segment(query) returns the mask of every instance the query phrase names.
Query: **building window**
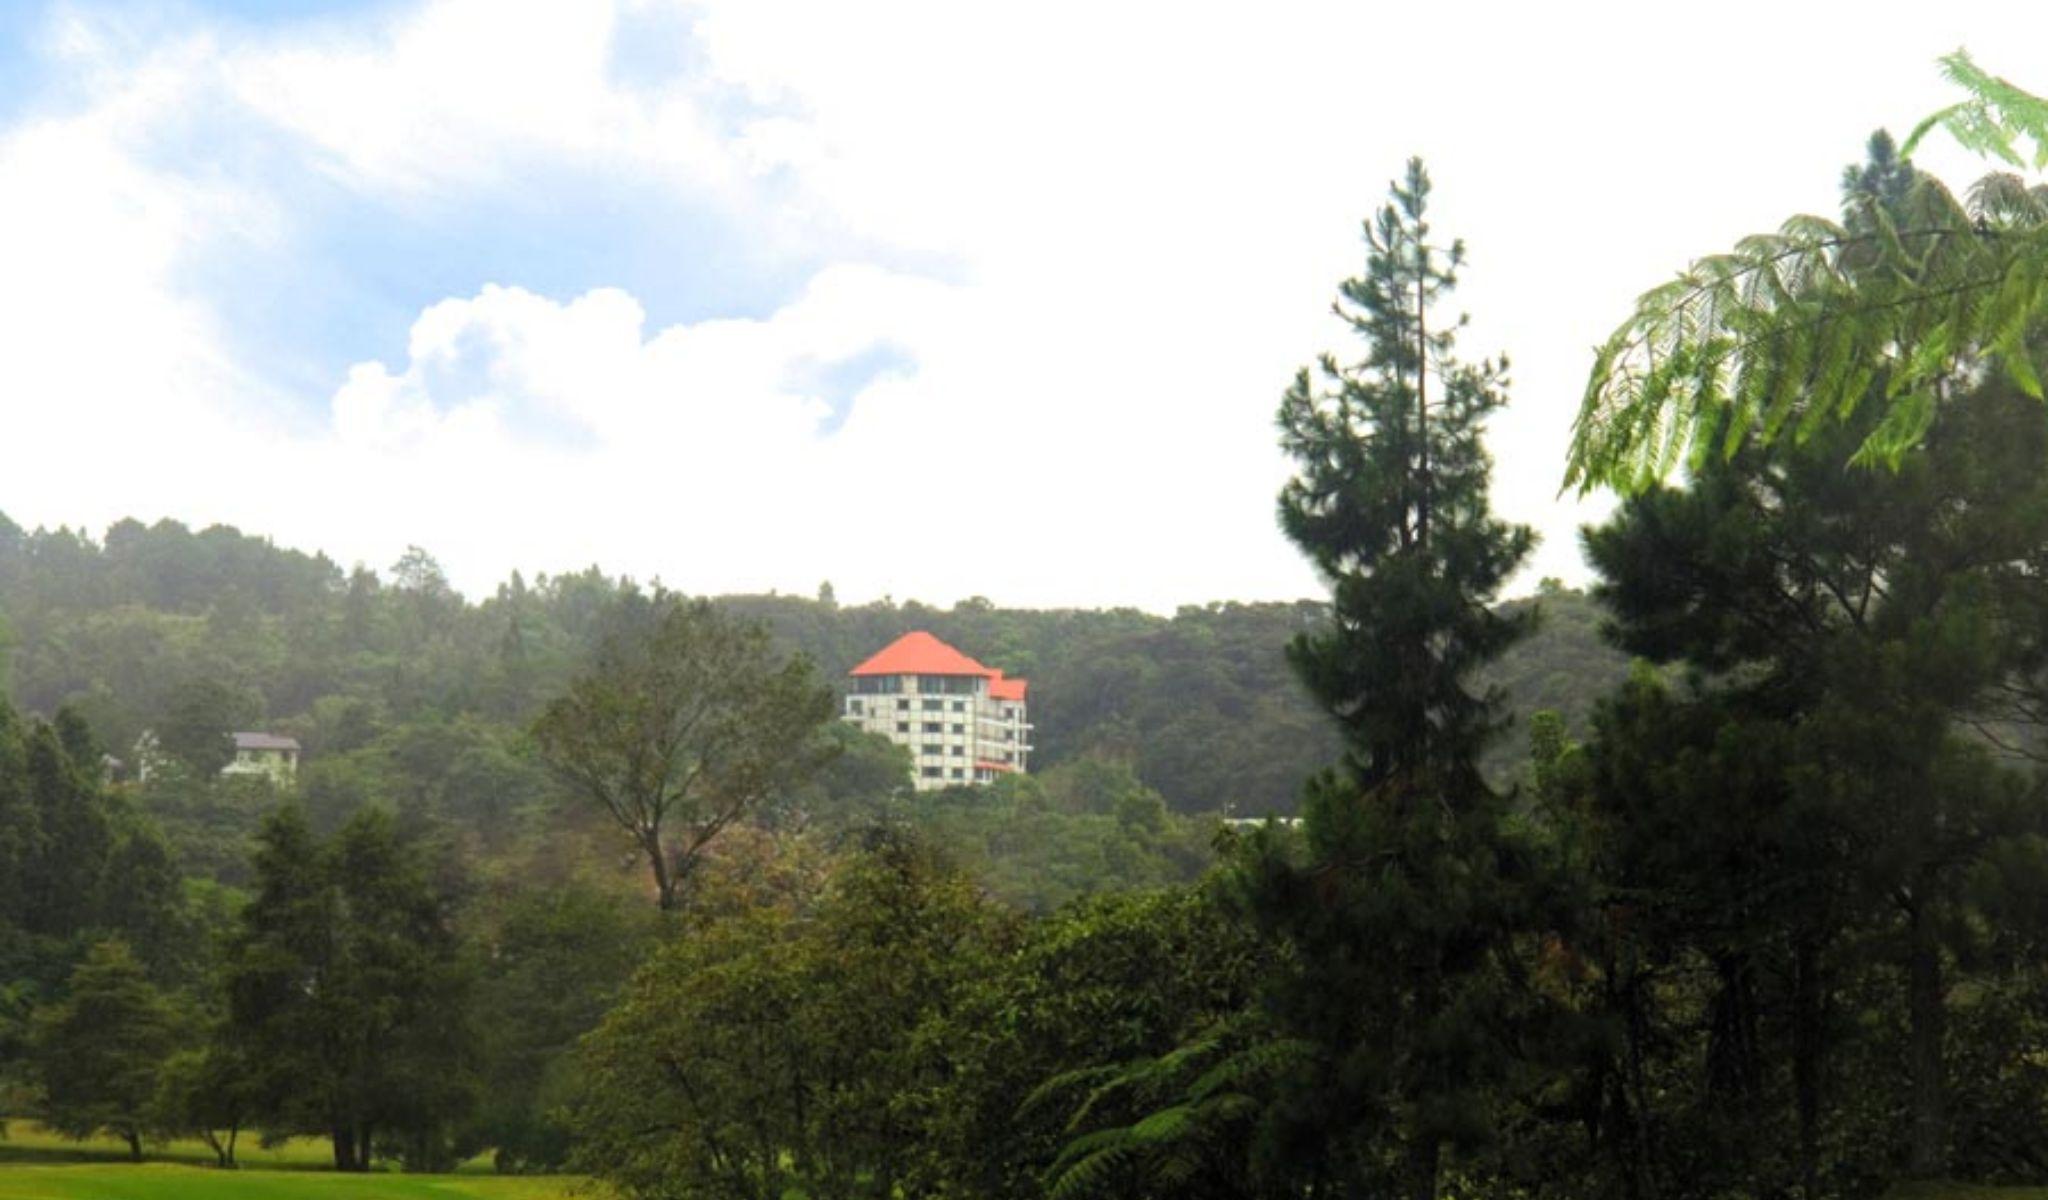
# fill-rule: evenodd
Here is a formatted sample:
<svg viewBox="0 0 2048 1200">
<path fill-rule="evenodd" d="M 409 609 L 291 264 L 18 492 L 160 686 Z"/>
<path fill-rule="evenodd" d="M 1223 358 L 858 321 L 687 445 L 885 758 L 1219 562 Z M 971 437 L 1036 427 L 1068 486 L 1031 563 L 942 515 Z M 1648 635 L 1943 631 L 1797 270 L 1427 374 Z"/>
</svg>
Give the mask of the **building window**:
<svg viewBox="0 0 2048 1200">
<path fill-rule="evenodd" d="M 898 721 L 896 724 L 896 731 L 900 733 L 905 733 L 909 732 L 909 722 L 905 721 Z"/>
<path fill-rule="evenodd" d="M 952 702 L 952 710 L 956 712 L 964 712 L 966 708 L 965 701 L 956 700 Z"/>
<path fill-rule="evenodd" d="M 964 779 L 964 769 L 955 767 L 951 771 L 951 778 L 956 779 Z"/>
<path fill-rule="evenodd" d="M 848 712 L 854 715 L 863 715 L 863 702 L 857 698 L 849 698 L 847 702 Z"/>
<path fill-rule="evenodd" d="M 926 733 L 943 733 L 943 722 L 927 721 L 922 723 L 922 730 Z"/>
<path fill-rule="evenodd" d="M 1003 731 L 1003 741 L 1008 742 L 1014 742 L 1014 731 L 1008 730 Z"/>
<path fill-rule="evenodd" d="M 954 723 L 951 727 L 951 732 L 955 734 L 964 734 L 965 730 L 964 724 L 960 723 Z"/>
<path fill-rule="evenodd" d="M 941 778 L 943 774 L 943 768 L 936 766 L 929 766 L 921 769 L 921 775 L 925 778 Z"/>
<path fill-rule="evenodd" d="M 944 701 L 934 698 L 928 698 L 921 701 L 921 707 L 923 711 L 942 711 L 944 707 Z"/>
<path fill-rule="evenodd" d="M 943 747 L 936 744 L 925 744 L 920 747 L 920 753 L 927 756 L 937 756 L 943 754 Z"/>
<path fill-rule="evenodd" d="M 963 756 L 965 751 L 963 746 L 955 745 L 949 748 L 951 756 Z"/>
<path fill-rule="evenodd" d="M 1002 752 L 1002 760 L 1006 763 L 1013 762 L 1013 756 L 1011 752 L 1006 750 Z"/>
<path fill-rule="evenodd" d="M 982 681 L 976 676 L 942 676 L 922 675 L 917 677 L 917 691 L 932 694 L 974 694 Z"/>
<path fill-rule="evenodd" d="M 908 699 L 900 698 L 896 701 L 896 707 L 898 711 L 907 711 L 910 706 Z"/>
</svg>

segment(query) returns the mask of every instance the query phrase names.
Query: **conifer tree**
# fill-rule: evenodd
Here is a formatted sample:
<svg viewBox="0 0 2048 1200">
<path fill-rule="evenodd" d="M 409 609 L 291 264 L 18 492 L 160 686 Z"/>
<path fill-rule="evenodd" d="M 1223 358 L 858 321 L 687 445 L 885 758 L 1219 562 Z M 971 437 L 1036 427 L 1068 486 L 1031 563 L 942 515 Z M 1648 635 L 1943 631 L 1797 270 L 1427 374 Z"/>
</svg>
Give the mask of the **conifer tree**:
<svg viewBox="0 0 2048 1200">
<path fill-rule="evenodd" d="M 1528 619 L 1503 617 L 1488 604 L 1534 544 L 1531 531 L 1491 515 L 1482 424 L 1504 401 L 1504 361 L 1460 362 L 1454 340 L 1465 319 L 1441 320 L 1435 310 L 1455 286 L 1464 246 L 1433 242 L 1426 214 L 1431 181 L 1415 159 L 1366 230 L 1366 272 L 1342 284 L 1336 310 L 1365 341 L 1364 358 L 1345 364 L 1330 356 L 1297 376 L 1278 413 L 1283 444 L 1299 466 L 1280 498 L 1280 523 L 1331 584 L 1333 617 L 1326 630 L 1297 637 L 1288 655 L 1310 693 L 1344 731 L 1345 761 L 1307 784 L 1299 843 L 1269 833 L 1254 841 L 1238 881 L 1251 918 L 1294 951 L 1266 999 L 1277 1034 L 1314 1048 L 1269 1114 L 1271 1156 L 1292 1165 L 1309 1191 L 1396 1190 L 1421 1200 L 1436 1195 L 1445 1149 L 1476 1148 L 1490 1140 L 1490 1096 L 1508 1061 L 1503 1037 L 1514 1004 L 1498 964 L 1520 919 L 1520 852 L 1504 830 L 1504 803 L 1479 774 L 1478 754 L 1501 726 L 1499 695 L 1475 688 L 1470 675 L 1529 630 Z"/>
<path fill-rule="evenodd" d="M 142 1135 L 149 1120 L 158 1069 L 174 1048 L 176 1030 L 169 1006 L 122 942 L 97 942 L 70 977 L 68 999 L 37 1013 L 32 1038 L 46 1122 L 65 1136 L 81 1139 L 103 1130 L 123 1138 L 134 1161 L 142 1158 Z"/>
</svg>

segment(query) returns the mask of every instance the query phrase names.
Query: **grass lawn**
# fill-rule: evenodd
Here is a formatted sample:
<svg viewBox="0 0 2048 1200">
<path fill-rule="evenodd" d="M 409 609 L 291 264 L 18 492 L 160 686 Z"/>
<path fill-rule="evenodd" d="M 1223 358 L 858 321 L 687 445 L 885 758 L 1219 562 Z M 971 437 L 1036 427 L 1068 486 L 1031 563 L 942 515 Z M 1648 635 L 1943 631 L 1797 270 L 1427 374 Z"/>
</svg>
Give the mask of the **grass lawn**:
<svg viewBox="0 0 2048 1200">
<path fill-rule="evenodd" d="M 243 1170 L 230 1172 L 170 1163 L 121 1164 L 83 1163 L 60 1165 L 0 1163 L 0 1200 L 428 1200 L 589 1200 L 597 1194 L 587 1182 L 568 1178 L 468 1175 L 339 1174 L 306 1170 Z"/>
<path fill-rule="evenodd" d="M 1884 1194 L 1884 1200 L 2048 1200 L 2048 1188 L 1986 1188 L 1977 1184 L 1902 1184 Z"/>
<path fill-rule="evenodd" d="M 275 1200 L 601 1200 L 603 1191 L 578 1178 L 491 1175 L 487 1159 L 472 1160 L 454 1175 L 409 1175 L 385 1172 L 346 1176 L 332 1172 L 330 1147 L 316 1139 L 297 1139 L 266 1150 L 248 1136 L 236 1148 L 243 1169 L 227 1172 L 212 1168 L 213 1153 L 201 1142 L 146 1143 L 147 1163 L 129 1164 L 125 1144 L 113 1139 L 65 1140 L 32 1122 L 7 1121 L 5 1137 L 0 1137 L 0 1200 Z"/>
<path fill-rule="evenodd" d="M 126 1163 L 130 1154 L 125 1143 L 113 1137 L 96 1137 L 82 1142 L 65 1139 L 32 1121 L 7 1120 L 0 1138 L 0 1165 L 41 1163 L 46 1164 L 93 1162 Z M 270 1149 L 261 1148 L 255 1135 L 245 1135 L 237 1143 L 237 1159 L 245 1168 L 312 1169 L 332 1166 L 331 1148 L 323 1140 L 299 1138 Z M 145 1155 L 151 1162 L 170 1162 L 210 1166 L 216 1161 L 212 1151 L 197 1139 L 168 1142 L 145 1142 Z"/>
<path fill-rule="evenodd" d="M 0 1162 L 0 1200 L 322 1200 L 592 1200 L 596 1194 L 585 1181 L 530 1175 L 337 1175 L 331 1171 L 223 1171 L 177 1163 L 34 1165 Z"/>
</svg>

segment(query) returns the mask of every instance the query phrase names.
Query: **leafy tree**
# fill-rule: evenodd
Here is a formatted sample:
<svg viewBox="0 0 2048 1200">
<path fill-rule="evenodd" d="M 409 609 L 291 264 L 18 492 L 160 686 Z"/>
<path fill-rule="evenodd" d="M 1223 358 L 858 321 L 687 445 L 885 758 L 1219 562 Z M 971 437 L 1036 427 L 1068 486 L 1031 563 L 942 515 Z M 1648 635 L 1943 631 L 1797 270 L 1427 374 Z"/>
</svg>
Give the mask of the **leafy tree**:
<svg viewBox="0 0 2048 1200">
<path fill-rule="evenodd" d="M 31 932 L 57 938 L 68 938 L 90 925 L 98 909 L 103 876 L 112 839 L 110 822 L 95 769 L 72 762 L 55 727 L 37 722 L 28 733 L 24 769 L 28 794 L 35 807 L 37 839 L 23 875 L 25 908 L 22 923 Z"/>
<path fill-rule="evenodd" d="M 585 1043 L 580 1094 L 571 1113 L 580 1141 L 577 1162 L 629 1196 L 778 1197 L 793 1191 L 816 1198 L 896 1196 L 921 1165 L 917 1120 L 905 1103 L 939 1081 L 944 1067 L 918 1051 L 917 1034 L 987 962 L 986 949 L 1001 927 L 968 880 L 913 842 L 885 837 L 838 869 L 807 920 L 786 909 L 756 908 L 673 941 L 636 976 L 622 1001 Z"/>
<path fill-rule="evenodd" d="M 452 1131 L 472 1103 L 473 1041 L 469 1019 L 470 971 L 450 922 L 448 900 L 432 892 L 418 851 L 398 838 L 392 819 L 377 808 L 360 813 L 323 845 L 295 807 L 279 809 L 263 826 L 256 863 L 257 887 L 229 949 L 225 971 L 229 1015 L 240 1060 L 260 1073 L 254 1087 L 266 1130 L 313 1132 L 330 1137 L 337 1170 L 368 1171 L 381 1136 L 413 1168 L 435 1169 L 449 1164 Z"/>
<path fill-rule="evenodd" d="M 761 823 L 774 828 L 797 830 L 820 828 L 840 831 L 864 828 L 899 819 L 911 789 L 912 760 L 908 749 L 884 737 L 843 722 L 830 722 L 821 732 L 831 747 L 828 760 L 807 781 L 780 794 L 755 814 Z"/>
<path fill-rule="evenodd" d="M 559 1116 L 574 1086 L 574 1047 L 579 1038 L 596 1028 L 642 959 L 653 931 L 614 895 L 579 881 L 558 887 L 518 889 L 494 907 L 477 988 L 477 1026 L 481 1030 L 482 1094 L 470 1140 L 492 1146 L 500 1171 L 560 1170 L 572 1150 L 569 1131 Z"/>
<path fill-rule="evenodd" d="M 651 624 L 606 640 L 592 668 L 547 708 L 533 730 L 542 751 L 567 782 L 624 830 L 649 864 L 662 910 L 678 909 L 705 847 L 734 821 L 816 769 L 823 756 L 818 731 L 835 710 L 832 692 L 818 684 L 808 661 L 799 656 L 778 661 L 762 628 L 736 624 L 702 601 L 667 603 Z"/>
<path fill-rule="evenodd" d="M 1883 170 L 1855 183 L 1845 220 L 1796 215 L 1776 233 L 1745 237 L 1732 251 L 1701 259 L 1673 281 L 1648 292 L 1597 354 L 1576 426 L 1566 483 L 1639 491 L 1683 461 L 1730 455 L 1751 440 L 1768 443 L 1789 432 L 1801 439 L 1873 402 L 1883 411 L 1851 453 L 1857 461 L 1895 463 L 1926 434 L 1939 407 L 1990 363 L 2023 392 L 2042 399 L 2034 334 L 2048 303 L 2048 190 L 2011 173 L 1988 174 L 1960 199 L 1938 180 L 1917 172 Z M 1952 132 L 1965 147 L 2018 169 L 2048 166 L 2048 101 L 1983 71 L 1961 50 L 1942 59 L 1947 76 L 1968 95 L 1925 122 L 1905 143 L 1902 160 L 1932 127 Z"/>
<path fill-rule="evenodd" d="M 171 1009 L 121 941 L 97 942 L 70 976 L 68 997 L 36 1013 L 30 1041 L 42 1094 L 41 1114 L 48 1125 L 65 1136 L 82 1139 L 104 1130 L 127 1141 L 133 1159 L 140 1161 L 159 1069 L 174 1047 L 176 1032 Z"/>
<path fill-rule="evenodd" d="M 213 777 L 232 760 L 234 752 L 230 734 L 254 721 L 259 712 L 255 699 L 243 691 L 215 678 L 188 679 L 174 688 L 164 701 L 153 732 L 162 751 L 201 777 Z"/>
<path fill-rule="evenodd" d="M 1107 1184 L 1132 1184 L 1135 1173 L 1119 1174 L 1118 1155 L 1062 1185 L 1072 1172 L 1054 1167 L 1070 1139 L 1137 1122 L 1173 1098 L 1123 1083 L 1111 1094 L 1104 1084 L 1124 1078 L 1133 1062 L 1150 1062 L 1207 1039 L 1246 1010 L 1269 955 L 1242 923 L 1232 920 L 1203 888 L 1187 888 L 1095 896 L 1030 924 L 1016 950 L 975 981 L 922 1035 L 949 1067 L 937 1088 L 914 1098 L 929 1159 L 920 1181 L 939 1193 L 1022 1199 L 1043 1194 L 1050 1170 L 1054 1189 L 1074 1190 L 1094 1172 Z M 1206 1129 L 1195 1162 L 1153 1174 L 1177 1195 L 1200 1195 L 1212 1184 L 1231 1186 L 1242 1181 L 1249 1155 L 1242 1122 L 1236 1135 Z M 1181 1055 L 1181 1061 L 1212 1066 L 1200 1053 Z M 1099 1148 L 1083 1142 L 1082 1157 Z"/>
<path fill-rule="evenodd" d="M 12 706 L 0 698 L 0 929 L 20 928 L 26 923 L 31 891 L 29 886 L 43 842 L 40 810 L 28 789 L 26 730 Z"/>
<path fill-rule="evenodd" d="M 1009 776 L 988 787 L 952 789 L 915 795 L 906 806 L 905 822 L 970 868 L 995 897 L 1026 911 L 1047 914 L 1078 898 L 1104 891 L 1191 884 L 1214 863 L 1211 841 L 1217 827 L 1214 819 L 1166 813 L 1156 793 L 1141 787 L 1105 798 L 1115 812 L 1064 812 L 1054 806 L 1038 776 Z"/>
<path fill-rule="evenodd" d="M 158 1072 L 148 1123 L 155 1132 L 172 1138 L 193 1137 L 203 1142 L 215 1154 L 217 1167 L 230 1170 L 237 1166 L 237 1145 L 242 1129 L 256 1109 L 251 1083 L 259 1073 L 241 1059 L 235 1043 L 225 1036 L 216 1036 L 203 1046 L 179 1050 L 164 1061 Z"/>
<path fill-rule="evenodd" d="M 139 949 L 136 956 L 148 966 L 153 978 L 162 981 L 189 979 L 184 973 L 192 954 L 180 874 L 163 836 L 153 824 L 132 814 L 124 814 L 119 820 L 97 890 L 98 924 Z"/>
<path fill-rule="evenodd" d="M 1434 243 L 1426 217 L 1430 178 L 1414 159 L 1366 230 L 1366 272 L 1342 284 L 1337 309 L 1366 343 L 1361 361 L 1321 360 L 1320 387 L 1304 369 L 1280 405 L 1281 442 L 1299 465 L 1279 500 L 1282 526 L 1332 584 L 1332 622 L 1295 638 L 1288 654 L 1306 687 L 1344 734 L 1344 763 L 1308 782 L 1299 840 L 1269 829 L 1254 837 L 1236 883 L 1249 917 L 1290 952 L 1264 998 L 1275 1038 L 1309 1048 L 1267 1111 L 1268 1160 L 1308 1191 L 1380 1188 L 1425 1200 L 1437 1194 L 1447 1151 L 1478 1151 L 1497 1134 L 1497 1093 L 1514 1064 L 1513 1034 L 1522 1001 L 1513 985 L 1515 936 L 1527 928 L 1526 852 L 1509 828 L 1505 803 L 1480 774 L 1479 756 L 1500 725 L 1500 693 L 1474 690 L 1473 672 L 1526 634 L 1532 614 L 1507 617 L 1487 605 L 1532 547 L 1533 535 L 1490 514 L 1482 424 L 1503 403 L 1504 365 L 1455 358 L 1455 322 L 1434 312 L 1455 284 L 1464 246 Z"/>
</svg>

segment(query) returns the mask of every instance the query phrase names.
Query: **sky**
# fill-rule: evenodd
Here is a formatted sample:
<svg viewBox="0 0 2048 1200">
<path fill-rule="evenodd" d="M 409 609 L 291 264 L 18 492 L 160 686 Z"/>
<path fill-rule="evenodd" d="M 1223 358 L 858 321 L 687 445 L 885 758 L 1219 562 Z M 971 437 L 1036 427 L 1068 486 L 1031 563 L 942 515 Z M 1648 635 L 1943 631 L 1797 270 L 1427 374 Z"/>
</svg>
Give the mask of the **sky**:
<svg viewBox="0 0 2048 1200">
<path fill-rule="evenodd" d="M 693 593 L 834 588 L 840 599 L 1144 607 L 1320 595 L 1321 583 L 1276 528 L 1274 498 L 1287 472 L 1272 415 L 1295 369 L 1348 340 L 1328 311 L 1336 283 L 1362 267 L 1360 226 L 1411 153 L 1430 163 L 1436 231 L 1466 240 L 1464 354 L 1509 356 L 1513 399 L 1492 425 L 1496 510 L 1543 537 L 1517 591 L 1546 575 L 1585 581 L 1575 530 L 1611 503 L 1559 494 L 1564 452 L 1592 351 L 1640 294 L 1695 259 L 1798 212 L 1833 213 L 1840 172 L 1879 125 L 1902 131 L 1952 97 L 1933 60 L 1958 46 L 2035 91 L 2047 90 L 2048 4 L 1428 5 L 708 0 L 0 0 L 0 510 L 21 524 L 103 529 L 122 517 L 219 523 L 379 569 L 419 544 L 473 597 L 508 575 L 600 568 Z M 1938 148 L 1921 160 L 1959 184 L 1977 165 Z"/>
</svg>

